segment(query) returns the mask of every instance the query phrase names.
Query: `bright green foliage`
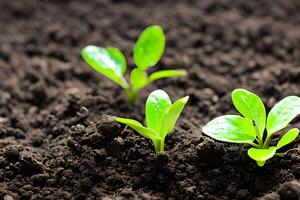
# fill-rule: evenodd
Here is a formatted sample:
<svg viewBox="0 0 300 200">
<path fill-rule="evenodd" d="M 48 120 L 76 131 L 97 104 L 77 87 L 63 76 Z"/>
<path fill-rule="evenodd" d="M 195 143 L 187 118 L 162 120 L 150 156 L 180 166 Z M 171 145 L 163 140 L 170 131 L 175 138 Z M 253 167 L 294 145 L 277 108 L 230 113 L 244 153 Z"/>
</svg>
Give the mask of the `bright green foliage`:
<svg viewBox="0 0 300 200">
<path fill-rule="evenodd" d="M 82 56 L 84 59 L 92 68 L 106 76 L 121 86 L 121 87 L 125 88 L 129 87 L 123 76 L 126 71 L 126 60 L 123 54 L 118 49 L 111 47 L 106 48 L 98 47 L 90 45 L 90 46 L 85 47 L 82 51 Z"/>
<path fill-rule="evenodd" d="M 212 137 L 217 140 L 225 142 L 244 143 L 252 143 L 254 139 L 255 141 L 256 135 L 256 131 L 250 119 L 245 118 L 235 115 L 224 115 L 226 116 L 221 116 L 216 118 L 208 123 L 207 125 L 203 127 L 202 131 L 208 135 L 208 136 Z M 224 134 L 225 131 L 227 131 L 227 134 Z"/>
<path fill-rule="evenodd" d="M 275 154 L 277 149 L 276 147 L 272 147 L 265 149 L 253 148 L 253 147 L 249 149 L 248 152 L 249 157 L 256 161 L 258 166 L 262 167 L 268 159 L 272 158 Z"/>
<path fill-rule="evenodd" d="M 286 127 L 300 112 L 300 98 L 296 96 L 290 96 L 285 98 L 278 103 L 273 107 L 269 113 L 267 120 L 266 128 L 269 134 L 272 134 Z"/>
<path fill-rule="evenodd" d="M 256 95 L 252 93 L 248 92 L 244 90 L 234 90 L 232 93 L 232 99 L 233 103 L 236 108 L 244 117 L 254 121 L 256 122 L 256 126 L 258 130 L 259 138 L 261 141 L 262 139 L 265 127 L 266 119 L 266 111 L 263 103 L 260 98 Z"/>
<path fill-rule="evenodd" d="M 107 77 L 122 87 L 127 94 L 129 102 L 133 105 L 135 103 L 137 96 L 140 90 L 152 82 L 159 79 L 172 77 L 185 76 L 187 73 L 183 70 L 164 70 L 152 73 L 148 76 L 146 70 L 150 67 L 155 65 L 160 59 L 164 52 L 165 46 L 165 38 L 164 33 L 161 27 L 156 25 L 154 25 L 146 28 L 139 37 L 134 47 L 133 55 L 135 63 L 137 67 L 132 70 L 130 76 L 130 85 L 124 77 L 126 70 L 126 60 L 121 51 L 113 47 L 103 48 L 90 45 L 82 49 L 81 54 L 84 59 L 93 69 Z"/>
<path fill-rule="evenodd" d="M 281 148 L 286 145 L 290 143 L 296 139 L 299 133 L 299 130 L 296 128 L 290 130 L 285 134 L 284 134 L 280 140 L 278 142 L 276 148 L 277 146 L 277 149 Z"/>
<path fill-rule="evenodd" d="M 179 99 L 172 104 L 167 93 L 162 90 L 156 90 L 150 94 L 147 100 L 145 113 L 146 117 L 146 121 L 147 127 L 145 127 L 140 123 L 135 120 L 131 119 L 121 118 L 116 118 L 116 121 L 125 124 L 146 138 L 152 140 L 156 152 L 164 152 L 164 141 L 166 136 L 173 131 L 177 120 L 179 116 L 187 102 L 189 98 L 188 96 Z"/>
<path fill-rule="evenodd" d="M 204 126 L 202 130 L 205 134 L 219 141 L 235 143 L 245 143 L 254 146 L 248 150 L 248 155 L 257 162 L 257 166 L 263 166 L 267 160 L 271 158 L 275 155 L 280 156 L 284 155 L 284 153 L 277 153 L 277 150 L 290 143 L 296 139 L 299 133 L 299 129 L 295 128 L 290 130 L 280 138 L 276 146 L 270 146 L 270 142 L 271 138 L 274 133 L 287 127 L 290 122 L 298 115 L 300 114 L 300 98 L 296 96 L 290 96 L 283 99 L 273 107 L 266 117 L 266 111 L 263 103 L 258 96 L 244 89 L 237 89 L 232 92 L 231 98 L 236 109 L 245 117 L 241 117 L 236 115 L 227 115 L 215 118 Z"/>
<path fill-rule="evenodd" d="M 144 70 L 156 64 L 160 59 L 164 51 L 165 47 L 165 38 L 164 33 L 161 27 L 159 26 L 154 25 L 147 28 L 142 32 L 136 43 L 134 47 L 134 52 L 133 54 L 135 63 L 140 70 Z"/>
</svg>

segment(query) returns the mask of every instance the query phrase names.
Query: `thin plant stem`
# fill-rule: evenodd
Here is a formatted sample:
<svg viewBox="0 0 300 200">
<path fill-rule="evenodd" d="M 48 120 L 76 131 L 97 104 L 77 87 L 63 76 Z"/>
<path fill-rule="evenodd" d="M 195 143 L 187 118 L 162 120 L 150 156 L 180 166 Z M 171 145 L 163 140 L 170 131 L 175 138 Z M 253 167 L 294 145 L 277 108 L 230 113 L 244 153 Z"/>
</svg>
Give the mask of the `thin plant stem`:
<svg viewBox="0 0 300 200">
<path fill-rule="evenodd" d="M 268 148 L 269 145 L 271 140 L 272 134 L 268 134 L 266 139 L 263 145 L 264 148 Z"/>
<path fill-rule="evenodd" d="M 160 139 L 155 139 L 157 140 L 153 141 L 156 153 L 160 153 L 164 151 L 164 140 Z"/>
<path fill-rule="evenodd" d="M 129 103 L 132 105 L 134 105 L 136 101 L 138 93 L 138 91 L 134 91 L 129 88 L 127 89 L 125 89 L 128 99 Z"/>
<path fill-rule="evenodd" d="M 261 147 L 257 144 L 253 142 L 249 143 L 249 144 L 256 148 L 260 148 Z"/>
<path fill-rule="evenodd" d="M 262 138 L 260 134 L 257 126 L 256 125 L 255 123 L 254 125 L 255 129 L 257 138 L 256 139 L 258 143 L 257 148 L 262 148 L 263 147 L 263 143 Z"/>
</svg>

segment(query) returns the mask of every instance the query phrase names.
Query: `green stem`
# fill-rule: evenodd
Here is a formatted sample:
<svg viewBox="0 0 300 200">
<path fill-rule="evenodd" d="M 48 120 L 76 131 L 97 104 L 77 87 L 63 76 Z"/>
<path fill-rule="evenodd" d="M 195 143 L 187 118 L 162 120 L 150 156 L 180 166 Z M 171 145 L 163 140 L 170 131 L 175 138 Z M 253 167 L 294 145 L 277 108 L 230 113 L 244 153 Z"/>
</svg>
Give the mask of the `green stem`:
<svg viewBox="0 0 300 200">
<path fill-rule="evenodd" d="M 275 157 L 276 156 L 282 157 L 285 156 L 286 153 L 275 153 Z"/>
<path fill-rule="evenodd" d="M 257 148 L 262 148 L 263 146 L 262 136 L 261 136 L 257 126 L 255 125 L 254 124 L 255 129 L 258 142 Z"/>
<path fill-rule="evenodd" d="M 282 157 L 286 155 L 288 153 L 292 151 L 299 151 L 300 153 L 300 148 L 295 148 L 291 149 L 283 153 L 275 153 L 276 156 Z"/>
<path fill-rule="evenodd" d="M 162 139 L 157 139 L 154 143 L 153 141 L 154 144 L 156 153 L 160 153 L 164 151 L 164 140 Z"/>
<path fill-rule="evenodd" d="M 267 134 L 267 137 L 263 145 L 263 148 L 268 148 L 269 147 L 272 135 L 273 134 L 269 134 L 268 136 Z"/>
<path fill-rule="evenodd" d="M 257 144 L 253 142 L 249 143 L 249 144 L 256 148 L 260 148 L 260 145 Z"/>
<path fill-rule="evenodd" d="M 134 105 L 136 101 L 138 93 L 138 91 L 132 91 L 132 90 L 128 88 L 129 89 L 125 89 L 128 99 L 128 100 L 131 105 Z"/>
</svg>

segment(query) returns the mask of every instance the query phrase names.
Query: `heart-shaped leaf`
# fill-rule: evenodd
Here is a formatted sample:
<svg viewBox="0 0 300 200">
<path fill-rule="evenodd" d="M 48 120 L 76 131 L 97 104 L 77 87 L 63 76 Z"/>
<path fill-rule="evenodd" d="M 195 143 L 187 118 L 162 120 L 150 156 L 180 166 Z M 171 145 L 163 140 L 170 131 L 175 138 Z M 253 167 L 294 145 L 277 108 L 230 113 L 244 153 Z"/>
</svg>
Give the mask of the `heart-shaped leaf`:
<svg viewBox="0 0 300 200">
<path fill-rule="evenodd" d="M 172 105 L 168 95 L 165 91 L 161 90 L 155 90 L 155 91 L 151 93 L 148 97 L 146 104 L 146 121 L 147 127 L 152 129 L 159 133 L 161 133 L 161 129 L 163 124 L 163 118 L 166 113 L 167 113 L 171 106 Z"/>
<path fill-rule="evenodd" d="M 268 115 L 266 128 L 268 132 L 269 136 L 270 135 L 286 127 L 296 116 L 300 114 L 300 98 L 296 96 L 290 96 L 285 98 L 276 104 L 271 110 Z"/>
<path fill-rule="evenodd" d="M 202 129 L 203 133 L 217 140 L 226 142 L 237 143 L 251 143 L 255 140 L 256 134 L 256 132 L 251 120 L 246 118 L 241 117 L 236 115 L 226 115 L 215 118 L 211 121 L 205 125 Z"/>
<path fill-rule="evenodd" d="M 262 139 L 265 127 L 266 121 L 266 111 L 263 103 L 259 97 L 255 94 L 248 91 L 244 89 L 237 89 L 233 91 L 231 96 L 232 98 L 233 103 L 236 108 L 244 117 L 249 119 L 254 120 L 255 124 L 257 127 L 259 135 L 257 136 L 261 139 Z"/>
<path fill-rule="evenodd" d="M 82 49 L 81 54 L 84 59 L 86 62 L 88 64 L 94 69 L 100 73 L 104 75 L 118 84 L 122 87 L 124 88 L 128 88 L 128 84 L 124 78 L 123 76 L 126 70 L 126 60 L 124 56 L 121 52 L 121 51 L 115 48 L 111 47 L 106 48 L 98 47 L 91 45 Z"/>
<path fill-rule="evenodd" d="M 277 149 L 281 148 L 286 145 L 290 143 L 296 139 L 299 133 L 299 129 L 297 128 L 295 128 L 290 130 L 285 134 L 284 134 L 280 140 L 278 142 L 276 148 L 277 146 Z"/>
<path fill-rule="evenodd" d="M 257 162 L 258 166 L 262 167 L 268 159 L 272 158 L 275 155 L 277 147 L 271 147 L 267 149 L 261 149 L 251 148 L 248 150 L 248 154 L 250 158 L 251 158 Z"/>
<path fill-rule="evenodd" d="M 155 25 L 147 27 L 147 28 L 142 32 L 137 41 L 134 47 L 133 57 L 134 57 L 135 64 L 142 70 L 144 70 L 156 64 L 160 59 L 164 51 L 165 47 L 165 38 L 164 33 L 161 27 L 156 25 Z"/>
</svg>

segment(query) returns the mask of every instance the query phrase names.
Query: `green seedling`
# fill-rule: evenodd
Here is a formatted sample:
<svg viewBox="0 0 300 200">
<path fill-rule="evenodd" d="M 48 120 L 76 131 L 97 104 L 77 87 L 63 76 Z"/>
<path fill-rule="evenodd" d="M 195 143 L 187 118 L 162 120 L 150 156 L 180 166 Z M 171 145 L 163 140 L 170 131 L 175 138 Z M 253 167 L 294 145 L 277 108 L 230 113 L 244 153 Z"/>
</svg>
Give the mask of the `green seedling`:
<svg viewBox="0 0 300 200">
<path fill-rule="evenodd" d="M 290 130 L 281 137 L 276 146 L 270 146 L 271 137 L 272 137 L 274 133 L 287 127 L 290 122 L 298 115 L 300 114 L 300 98 L 296 96 L 290 96 L 285 98 L 276 104 L 266 116 L 266 111 L 262 100 L 255 94 L 243 89 L 235 89 L 232 93 L 231 97 L 234 105 L 239 112 L 243 115 L 243 117 L 236 115 L 226 115 L 215 118 L 204 126 L 202 130 L 205 134 L 219 141 L 235 143 L 245 143 L 254 146 L 248 150 L 249 157 L 256 161 L 258 166 L 264 166 L 265 162 L 275 156 L 283 156 L 287 153 L 276 152 L 281 149 L 281 148 L 295 140 L 299 133 L 299 129 L 295 128 Z"/>
<path fill-rule="evenodd" d="M 92 67 L 95 70 L 113 81 L 124 89 L 128 97 L 129 102 L 134 105 L 139 91 L 146 86 L 156 80 L 171 77 L 186 76 L 186 71 L 182 70 L 161 70 L 148 75 L 146 71 L 148 68 L 154 66 L 160 59 L 165 49 L 165 36 L 161 27 L 156 25 L 148 27 L 142 32 L 134 46 L 133 55 L 134 61 L 137 67 L 132 70 L 130 74 L 130 85 L 126 80 L 124 76 L 127 65 L 125 57 L 119 49 L 112 47 L 104 48 L 90 45 L 82 49 L 81 54 L 86 63 Z"/>
<path fill-rule="evenodd" d="M 132 119 L 120 118 L 116 118 L 116 121 L 125 124 L 146 138 L 152 140 L 154 146 L 157 153 L 164 151 L 164 142 L 165 138 L 168 134 L 172 132 L 175 126 L 176 122 L 180 115 L 189 98 L 188 96 L 179 99 L 172 104 L 167 93 L 162 90 L 156 90 L 149 95 L 146 103 L 146 107 L 145 111 L 147 128 L 137 121 Z"/>
</svg>

